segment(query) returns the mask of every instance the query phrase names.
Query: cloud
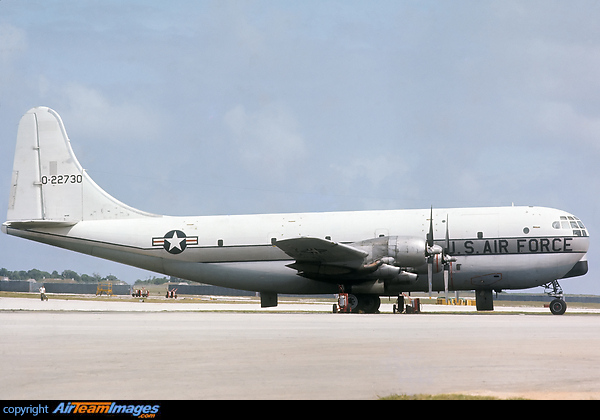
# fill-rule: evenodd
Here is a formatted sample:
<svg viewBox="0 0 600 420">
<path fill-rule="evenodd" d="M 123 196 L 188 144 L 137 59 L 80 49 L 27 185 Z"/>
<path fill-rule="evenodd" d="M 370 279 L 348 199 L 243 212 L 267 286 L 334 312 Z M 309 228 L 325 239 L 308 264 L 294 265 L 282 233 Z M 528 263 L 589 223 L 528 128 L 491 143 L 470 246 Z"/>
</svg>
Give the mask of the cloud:
<svg viewBox="0 0 600 420">
<path fill-rule="evenodd" d="M 273 104 L 260 107 L 257 111 L 250 112 L 242 105 L 238 105 L 229 110 L 224 116 L 224 123 L 228 128 L 233 141 L 234 152 L 246 167 L 254 172 L 263 176 L 282 177 L 306 157 L 306 149 L 304 140 L 299 131 L 298 123 L 292 113 L 283 104 Z"/>
<path fill-rule="evenodd" d="M 14 80 L 18 78 L 18 74 L 22 71 L 22 66 L 18 65 L 19 60 L 27 50 L 28 46 L 26 32 L 12 25 L 4 23 L 0 23 L 0 92 L 4 95 L 9 95 L 8 91 L 12 89 L 15 85 Z"/>
<path fill-rule="evenodd" d="M 386 190 L 391 187 L 396 188 L 396 186 L 409 171 L 409 166 L 404 163 L 393 154 L 376 152 L 369 152 L 365 150 L 369 155 L 353 158 L 349 160 L 339 161 L 330 167 L 340 180 L 339 184 L 350 188 L 371 189 Z"/>
<path fill-rule="evenodd" d="M 0 23 L 0 60 L 4 61 L 12 58 L 16 54 L 26 51 L 27 47 L 27 39 L 25 31 L 9 24 L 4 23 Z"/>
<path fill-rule="evenodd" d="M 47 96 L 53 97 L 60 96 L 64 110 L 60 109 L 63 120 L 68 120 L 68 128 L 94 138 L 101 135 L 103 140 L 112 141 L 119 139 L 125 139 L 129 142 L 139 142 L 156 138 L 160 128 L 160 119 L 149 109 L 135 103 L 122 102 L 118 103 L 99 90 L 79 83 L 69 83 L 64 86 L 44 87 Z M 44 86 L 48 83 L 40 83 Z"/>
</svg>

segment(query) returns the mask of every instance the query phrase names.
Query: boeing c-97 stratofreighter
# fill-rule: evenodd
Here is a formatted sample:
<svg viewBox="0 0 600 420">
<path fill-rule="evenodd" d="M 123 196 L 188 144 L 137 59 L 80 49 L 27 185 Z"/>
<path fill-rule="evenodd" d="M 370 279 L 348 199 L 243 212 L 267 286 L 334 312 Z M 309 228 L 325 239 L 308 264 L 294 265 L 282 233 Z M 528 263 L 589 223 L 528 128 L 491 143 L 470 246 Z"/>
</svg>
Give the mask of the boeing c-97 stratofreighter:
<svg viewBox="0 0 600 420">
<path fill-rule="evenodd" d="M 475 290 L 477 310 L 493 310 L 493 291 L 547 286 L 548 294 L 554 298 L 549 306 L 553 314 L 563 314 L 566 307 L 558 280 L 587 273 L 588 232 L 582 221 L 567 212 L 550 208 L 513 206 L 505 207 L 306 213 L 179 217 L 156 215 L 132 208 L 109 195 L 94 182 L 75 157 L 61 118 L 52 108 L 36 107 L 27 112 L 19 123 L 7 218 L 1 229 L 4 233 L 188 280 L 260 293 L 262 307 L 277 306 L 278 294 L 323 294 L 348 293 L 352 312 L 378 312 L 381 296 L 397 297 L 400 304 L 404 292 L 442 292 Z"/>
</svg>

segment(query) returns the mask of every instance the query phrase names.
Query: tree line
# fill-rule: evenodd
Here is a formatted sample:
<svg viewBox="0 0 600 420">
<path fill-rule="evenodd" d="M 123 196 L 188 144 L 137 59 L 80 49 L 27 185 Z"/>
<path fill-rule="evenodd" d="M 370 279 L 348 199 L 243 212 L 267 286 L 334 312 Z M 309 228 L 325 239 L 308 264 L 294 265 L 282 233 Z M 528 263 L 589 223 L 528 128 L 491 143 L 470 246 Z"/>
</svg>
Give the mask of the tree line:
<svg viewBox="0 0 600 420">
<path fill-rule="evenodd" d="M 11 271 L 1 267 L 0 272 L 0 277 L 5 277 L 11 280 L 26 280 L 33 279 L 38 282 L 42 282 L 46 279 L 62 279 L 66 280 L 71 279 L 78 283 L 95 283 L 111 281 L 116 282 L 121 281 L 116 276 L 110 275 L 103 277 L 97 273 L 91 275 L 85 274 L 80 274 L 72 270 L 65 270 L 61 273 L 55 270 L 51 274 L 50 272 L 36 269 L 16 271 Z M 133 285 L 160 285 L 169 282 L 181 282 L 182 280 L 176 277 L 154 277 L 143 280 L 137 279 Z"/>
<path fill-rule="evenodd" d="M 55 270 L 51 273 L 43 270 L 33 269 L 26 271 L 23 270 L 19 271 L 11 271 L 1 267 L 0 272 L 0 277 L 6 277 L 11 280 L 26 280 L 33 279 L 40 283 L 45 279 L 72 279 L 76 282 L 81 283 L 94 283 L 110 281 L 116 282 L 120 281 L 116 276 L 110 275 L 103 277 L 97 273 L 91 275 L 85 274 L 80 274 L 72 270 L 65 270 L 61 273 L 59 273 Z"/>
</svg>

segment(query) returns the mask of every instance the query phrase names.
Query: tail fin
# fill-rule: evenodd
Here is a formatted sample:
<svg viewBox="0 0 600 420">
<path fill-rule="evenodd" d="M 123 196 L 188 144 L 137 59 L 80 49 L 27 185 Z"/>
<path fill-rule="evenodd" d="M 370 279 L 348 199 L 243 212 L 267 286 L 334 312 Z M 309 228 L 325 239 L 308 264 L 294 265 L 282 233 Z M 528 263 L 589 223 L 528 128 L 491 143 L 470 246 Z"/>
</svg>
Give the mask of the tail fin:
<svg viewBox="0 0 600 420">
<path fill-rule="evenodd" d="M 38 107 L 30 110 L 24 115 L 19 123 L 7 217 L 8 222 L 38 222 L 72 224 L 85 220 L 113 219 L 154 216 L 121 203 L 101 189 L 88 175 L 79 163 L 73 152 L 62 121 L 59 115 L 48 107 Z"/>
</svg>

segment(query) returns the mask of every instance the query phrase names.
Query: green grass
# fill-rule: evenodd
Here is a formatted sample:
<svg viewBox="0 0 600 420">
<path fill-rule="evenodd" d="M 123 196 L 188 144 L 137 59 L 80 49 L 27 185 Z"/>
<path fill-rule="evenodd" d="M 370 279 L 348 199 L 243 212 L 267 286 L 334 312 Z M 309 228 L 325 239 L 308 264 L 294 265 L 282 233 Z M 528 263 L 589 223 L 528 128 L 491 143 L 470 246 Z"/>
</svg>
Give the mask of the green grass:
<svg viewBox="0 0 600 420">
<path fill-rule="evenodd" d="M 379 400 L 504 400 L 504 398 L 495 397 L 491 396 L 485 396 L 462 394 L 419 394 L 411 395 L 403 394 L 399 395 L 397 394 L 393 394 L 388 396 L 383 397 L 379 397 Z M 523 400 L 523 398 L 507 398 L 510 400 Z"/>
</svg>

